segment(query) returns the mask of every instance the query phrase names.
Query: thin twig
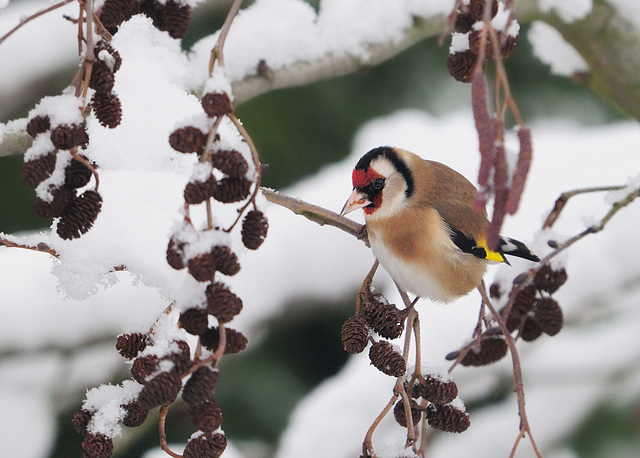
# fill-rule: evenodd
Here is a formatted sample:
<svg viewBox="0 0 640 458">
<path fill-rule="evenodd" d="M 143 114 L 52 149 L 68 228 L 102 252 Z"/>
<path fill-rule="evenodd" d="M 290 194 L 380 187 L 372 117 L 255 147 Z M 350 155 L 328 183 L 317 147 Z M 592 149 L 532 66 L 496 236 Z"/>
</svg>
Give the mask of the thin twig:
<svg viewBox="0 0 640 458">
<path fill-rule="evenodd" d="M 209 76 L 212 76 L 215 63 L 217 60 L 221 66 L 224 66 L 224 57 L 223 50 L 226 39 L 232 23 L 240 9 L 243 0 L 234 0 L 234 1 L 230 8 L 215 45 L 211 52 L 211 56 L 209 64 Z"/>
<path fill-rule="evenodd" d="M 346 232 L 362 241 L 368 246 L 365 226 L 322 207 L 315 205 L 309 203 L 266 188 L 261 188 L 265 198 L 270 202 L 288 209 L 294 213 L 303 216 L 311 221 L 321 225 L 330 225 Z"/>
<path fill-rule="evenodd" d="M 526 433 L 529 437 L 537 457 L 541 458 L 542 456 L 531 432 L 527 416 L 521 363 L 515 340 L 507 328 L 505 321 L 495 308 L 492 303 L 486 291 L 484 281 L 481 282 L 477 289 L 480 293 L 485 304 L 495 319 L 504 335 L 511 354 L 514 379 L 514 391 L 517 397 L 519 414 L 521 421 L 519 435 L 516 444 L 518 443 L 522 434 Z M 513 457 L 517 446 L 512 451 L 511 457 Z"/>
<path fill-rule="evenodd" d="M 607 191 L 614 191 L 624 189 L 624 186 L 604 186 L 602 187 L 587 187 L 564 192 L 555 200 L 554 206 L 547 217 L 542 227 L 544 229 L 552 227 L 555 223 L 560 215 L 561 212 L 564 208 L 570 198 L 580 194 Z"/>
<path fill-rule="evenodd" d="M 26 18 L 21 20 L 20 23 L 0 38 L 0 45 L 10 36 L 18 30 L 23 26 L 40 16 L 57 9 L 76 0 L 63 0 L 42 10 L 41 10 Z"/>
<path fill-rule="evenodd" d="M 167 412 L 168 414 L 168 404 L 163 404 L 159 410 L 159 419 L 158 423 L 159 433 L 159 437 L 161 449 L 166 453 L 174 458 L 182 458 L 182 455 L 176 453 L 172 451 L 169 447 L 167 443 L 167 439 L 165 427 Z"/>
</svg>

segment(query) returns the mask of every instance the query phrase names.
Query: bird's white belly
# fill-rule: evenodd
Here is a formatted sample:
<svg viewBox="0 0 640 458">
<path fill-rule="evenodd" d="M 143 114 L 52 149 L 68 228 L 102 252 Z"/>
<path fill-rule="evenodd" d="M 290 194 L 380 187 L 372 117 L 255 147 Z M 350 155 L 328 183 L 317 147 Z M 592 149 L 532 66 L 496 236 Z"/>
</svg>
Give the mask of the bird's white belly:
<svg viewBox="0 0 640 458">
<path fill-rule="evenodd" d="M 449 293 L 441 288 L 438 281 L 430 271 L 417 263 L 407 261 L 399 258 L 389 252 L 384 244 L 373 234 L 369 232 L 369 240 L 372 251 L 380 263 L 388 272 L 396 283 L 403 289 L 424 298 L 428 298 L 437 301 L 447 302 L 455 298 Z"/>
</svg>

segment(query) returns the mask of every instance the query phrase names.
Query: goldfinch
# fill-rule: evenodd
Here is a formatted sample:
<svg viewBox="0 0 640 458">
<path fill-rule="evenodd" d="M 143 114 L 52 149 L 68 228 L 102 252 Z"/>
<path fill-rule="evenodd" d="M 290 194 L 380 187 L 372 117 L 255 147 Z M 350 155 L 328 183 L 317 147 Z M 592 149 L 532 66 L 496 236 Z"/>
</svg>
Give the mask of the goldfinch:
<svg viewBox="0 0 640 458">
<path fill-rule="evenodd" d="M 389 273 L 398 286 L 418 296 L 440 302 L 449 302 L 468 293 L 480 283 L 489 261 L 509 263 L 504 255 L 512 255 L 536 262 L 540 259 L 521 242 L 501 236 L 499 245 L 494 251 L 487 246 L 486 233 L 488 222 L 486 212 L 475 211 L 473 202 L 477 191 L 474 185 L 459 173 L 440 163 L 423 159 L 409 151 L 385 146 L 372 149 L 359 160 L 352 173 L 353 191 L 341 211 L 341 216 L 360 208 L 364 210 L 367 233 L 372 251 L 380 263 Z"/>
</svg>

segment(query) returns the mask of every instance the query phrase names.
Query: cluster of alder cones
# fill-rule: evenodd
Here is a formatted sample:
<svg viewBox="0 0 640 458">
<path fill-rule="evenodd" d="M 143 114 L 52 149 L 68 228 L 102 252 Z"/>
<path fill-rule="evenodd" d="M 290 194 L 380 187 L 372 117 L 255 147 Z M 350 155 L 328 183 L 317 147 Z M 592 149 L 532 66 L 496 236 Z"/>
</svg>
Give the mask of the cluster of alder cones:
<svg viewBox="0 0 640 458">
<path fill-rule="evenodd" d="M 495 45 L 488 29 L 491 25 L 485 28 L 485 0 L 462 0 L 460 7 L 456 12 L 455 20 L 453 26 L 454 30 L 452 39 L 457 43 L 464 41 L 468 42 L 468 46 L 452 46 L 447 61 L 447 67 L 451 75 L 457 80 L 463 82 L 469 82 L 482 54 L 483 59 L 480 64 L 485 67 L 487 59 L 492 59 L 496 57 Z M 502 58 L 508 57 L 514 50 L 518 40 L 518 29 L 517 24 L 513 18 L 511 22 L 517 26 L 511 28 L 511 23 L 507 22 L 505 29 L 499 30 L 494 28 L 498 43 L 499 53 Z M 489 17 L 493 19 L 504 4 L 498 0 L 491 0 L 491 7 Z M 485 44 L 484 53 L 480 52 L 483 39 Z"/>
<path fill-rule="evenodd" d="M 27 132 L 35 140 L 25 154 L 20 180 L 26 185 L 36 188 L 35 212 L 42 218 L 57 218 L 57 234 L 64 239 L 78 238 L 92 227 L 101 209 L 102 199 L 97 190 L 85 190 L 78 194 L 78 190 L 86 186 L 95 172 L 95 164 L 90 163 L 86 157 L 78 152 L 78 148 L 85 148 L 89 140 L 83 120 L 74 123 L 52 123 L 53 115 L 43 114 L 43 110 L 35 109 L 27 124 Z M 48 100 L 53 102 L 51 106 L 55 105 L 55 96 Z"/>
<path fill-rule="evenodd" d="M 187 33 L 191 16 L 191 8 L 186 2 L 171 0 L 162 2 L 155 0 L 106 0 L 98 13 L 99 20 L 109 33 L 115 34 L 122 23 L 136 14 L 144 14 L 152 20 L 155 27 L 162 31 L 167 31 L 172 38 L 182 38 Z"/>
<path fill-rule="evenodd" d="M 346 320 L 342 328 L 341 336 L 344 350 L 352 354 L 360 353 L 372 342 L 369 352 L 370 361 L 376 368 L 385 374 L 394 377 L 406 377 L 405 390 L 411 398 L 409 407 L 411 420 L 414 425 L 422 419 L 424 414 L 427 421 L 433 428 L 448 432 L 462 432 L 469 427 L 469 418 L 467 412 L 450 403 L 459 395 L 454 381 L 433 375 L 408 376 L 406 360 L 396 347 L 386 339 L 399 338 L 404 331 L 408 309 L 399 310 L 395 304 L 390 304 L 382 294 L 367 290 L 359 295 L 359 312 Z M 400 426 L 407 427 L 407 414 L 404 401 L 400 398 L 394 409 L 394 417 Z M 381 337 L 377 342 L 374 338 L 373 333 Z"/>
<path fill-rule="evenodd" d="M 115 74 L 119 69 L 122 63 L 122 60 L 119 54 L 105 39 L 101 39 L 94 47 L 94 55 L 96 60 L 93 62 L 91 75 L 89 86 L 95 91 L 91 100 L 91 106 L 95 116 L 102 126 L 109 128 L 114 128 L 120 125 L 122 117 L 122 109 L 120 100 L 117 95 L 113 90 L 115 81 Z"/>
<path fill-rule="evenodd" d="M 532 281 L 521 289 L 517 294 L 510 309 L 502 308 L 500 312 L 510 333 L 516 333 L 515 337 L 530 342 L 545 334 L 553 336 L 560 332 L 564 323 L 564 316 L 561 308 L 557 302 L 552 296 L 566 281 L 568 277 L 565 268 L 554 269 L 546 264 L 539 268 Z M 503 334 L 496 324 L 483 332 L 479 339 L 463 349 L 455 351 L 446 356 L 448 360 L 456 360 L 464 350 L 466 354 L 460 359 L 460 364 L 467 366 L 483 366 L 497 362 L 507 354 L 508 347 Z M 490 294 L 492 298 L 498 300 L 505 295 L 499 283 L 493 283 L 490 288 Z"/>
</svg>

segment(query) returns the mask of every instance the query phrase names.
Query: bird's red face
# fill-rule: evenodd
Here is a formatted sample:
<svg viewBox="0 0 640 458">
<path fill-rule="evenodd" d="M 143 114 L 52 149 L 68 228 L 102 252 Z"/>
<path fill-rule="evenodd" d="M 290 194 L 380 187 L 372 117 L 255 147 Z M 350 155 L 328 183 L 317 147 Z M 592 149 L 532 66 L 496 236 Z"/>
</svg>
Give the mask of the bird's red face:
<svg viewBox="0 0 640 458">
<path fill-rule="evenodd" d="M 357 209 L 362 207 L 366 214 L 371 214 L 379 208 L 382 203 L 382 192 L 385 182 L 385 177 L 370 167 L 363 169 L 356 168 L 352 171 L 352 180 L 354 189 L 342 210 L 341 215 L 344 215 Z"/>
</svg>

